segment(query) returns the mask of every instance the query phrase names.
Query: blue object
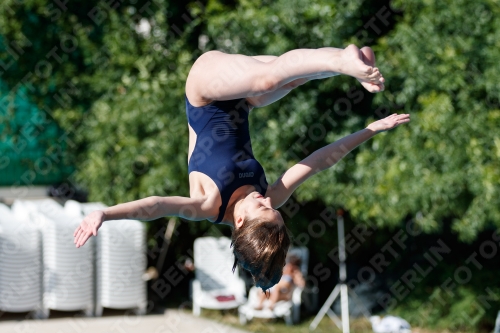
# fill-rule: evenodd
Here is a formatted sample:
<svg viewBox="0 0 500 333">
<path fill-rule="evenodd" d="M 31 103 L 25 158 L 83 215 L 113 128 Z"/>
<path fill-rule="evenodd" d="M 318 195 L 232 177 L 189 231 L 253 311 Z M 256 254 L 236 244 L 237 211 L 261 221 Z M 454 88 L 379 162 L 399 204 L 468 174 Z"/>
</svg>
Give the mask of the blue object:
<svg viewBox="0 0 500 333">
<path fill-rule="evenodd" d="M 268 186 L 263 168 L 253 155 L 248 123 L 249 107 L 245 99 L 222 101 L 216 101 L 201 107 L 191 105 L 186 95 L 186 111 L 188 122 L 198 136 L 188 166 L 188 172 L 198 171 L 211 178 L 219 189 L 222 203 L 219 209 L 218 219 L 213 223 L 220 223 L 224 216 L 230 198 L 234 191 L 244 185 L 252 185 L 264 197 Z"/>
</svg>

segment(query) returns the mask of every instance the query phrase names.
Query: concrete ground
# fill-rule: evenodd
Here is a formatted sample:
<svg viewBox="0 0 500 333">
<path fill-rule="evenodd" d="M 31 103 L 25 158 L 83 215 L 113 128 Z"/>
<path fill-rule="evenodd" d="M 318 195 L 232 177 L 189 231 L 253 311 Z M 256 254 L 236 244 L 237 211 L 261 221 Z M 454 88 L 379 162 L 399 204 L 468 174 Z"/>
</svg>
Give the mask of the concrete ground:
<svg viewBox="0 0 500 333">
<path fill-rule="evenodd" d="M 164 314 L 158 314 L 142 316 L 128 315 L 101 317 L 97 318 L 93 317 L 72 317 L 58 318 L 43 320 L 23 320 L 19 321 L 13 320 L 0 321 L 0 333 L 7 333 L 110 333 L 114 332 L 121 333 L 196 333 L 249 333 L 238 329 L 202 318 L 196 317 L 188 313 L 173 309 L 167 309 Z"/>
<path fill-rule="evenodd" d="M 11 187 L 0 187 L 0 202 L 3 202 L 9 205 L 11 205 L 15 199 L 30 200 L 35 200 L 48 198 L 47 193 L 47 186 L 21 186 L 17 187 L 13 186 Z"/>
</svg>

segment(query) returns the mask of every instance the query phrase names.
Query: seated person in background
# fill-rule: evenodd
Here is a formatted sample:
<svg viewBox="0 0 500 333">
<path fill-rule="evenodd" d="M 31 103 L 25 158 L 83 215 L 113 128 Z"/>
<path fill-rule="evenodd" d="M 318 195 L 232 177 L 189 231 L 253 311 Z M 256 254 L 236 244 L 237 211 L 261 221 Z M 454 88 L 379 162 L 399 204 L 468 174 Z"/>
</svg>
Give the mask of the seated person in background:
<svg viewBox="0 0 500 333">
<path fill-rule="evenodd" d="M 287 262 L 283 269 L 283 274 L 280 280 L 276 285 L 269 289 L 269 300 L 268 307 L 272 310 L 277 302 L 282 300 L 286 301 L 291 300 L 294 286 L 305 287 L 305 281 L 300 269 L 301 263 L 301 259 L 295 255 L 288 255 Z M 259 310 L 263 308 L 264 302 L 267 296 L 263 291 L 259 291 L 259 296 L 258 303 L 255 308 L 255 309 Z"/>
</svg>

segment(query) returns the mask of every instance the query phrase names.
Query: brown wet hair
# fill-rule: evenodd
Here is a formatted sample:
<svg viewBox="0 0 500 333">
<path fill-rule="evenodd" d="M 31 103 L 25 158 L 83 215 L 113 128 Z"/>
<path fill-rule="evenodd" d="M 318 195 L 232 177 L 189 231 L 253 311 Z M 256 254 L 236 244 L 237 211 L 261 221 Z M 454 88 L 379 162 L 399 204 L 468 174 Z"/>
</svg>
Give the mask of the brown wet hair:
<svg viewBox="0 0 500 333">
<path fill-rule="evenodd" d="M 274 221 L 268 221 L 258 218 L 254 219 L 245 219 L 241 227 L 232 231 L 232 245 L 235 258 L 233 269 L 233 273 L 238 264 L 244 269 L 250 272 L 257 287 L 262 288 L 264 292 L 275 285 L 281 279 L 283 268 L 286 263 L 287 253 L 291 242 L 289 232 L 284 223 L 277 223 Z"/>
</svg>

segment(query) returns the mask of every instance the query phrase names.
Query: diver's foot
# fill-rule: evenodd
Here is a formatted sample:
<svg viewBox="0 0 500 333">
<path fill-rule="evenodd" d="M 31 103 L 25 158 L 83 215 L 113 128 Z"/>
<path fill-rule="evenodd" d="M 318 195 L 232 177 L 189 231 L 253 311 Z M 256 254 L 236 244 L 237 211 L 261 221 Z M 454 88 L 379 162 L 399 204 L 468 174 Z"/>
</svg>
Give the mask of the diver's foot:
<svg viewBox="0 0 500 333">
<path fill-rule="evenodd" d="M 339 71 L 340 73 L 355 77 L 369 92 L 379 92 L 384 90 L 384 84 L 385 80 L 377 67 L 374 67 L 375 59 L 372 49 L 368 47 L 364 47 L 360 50 L 356 45 L 350 45 L 340 52 L 339 63 Z"/>
</svg>

